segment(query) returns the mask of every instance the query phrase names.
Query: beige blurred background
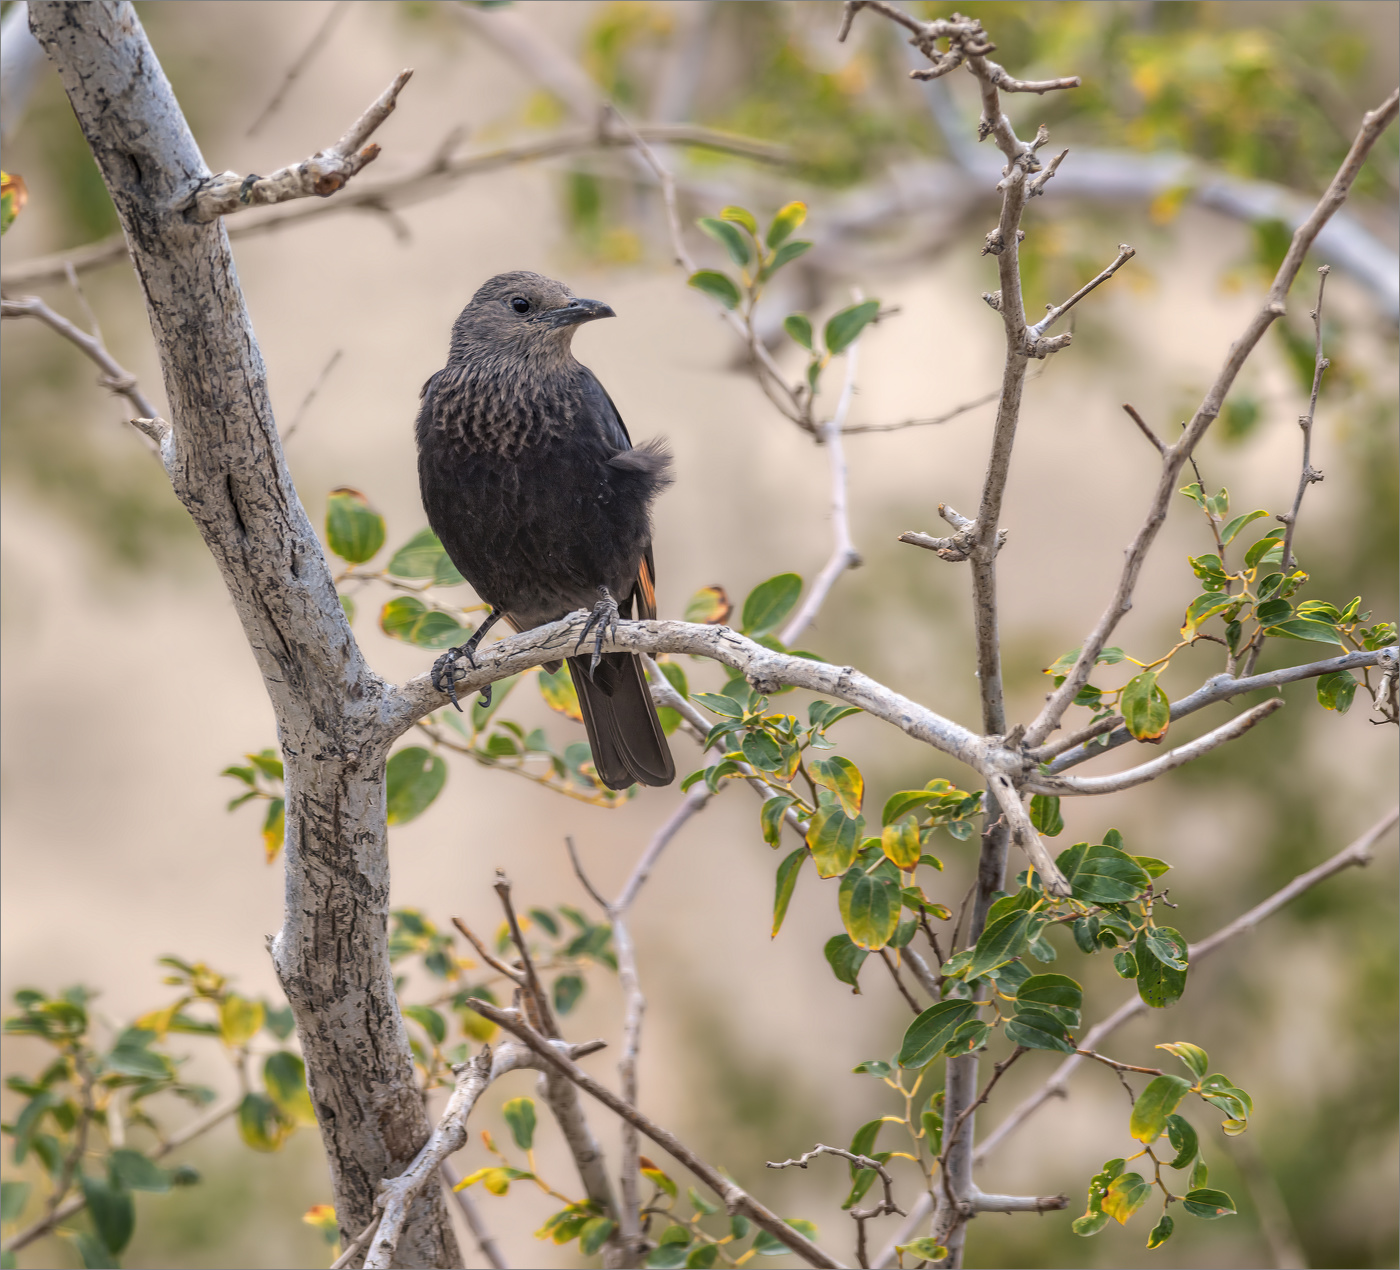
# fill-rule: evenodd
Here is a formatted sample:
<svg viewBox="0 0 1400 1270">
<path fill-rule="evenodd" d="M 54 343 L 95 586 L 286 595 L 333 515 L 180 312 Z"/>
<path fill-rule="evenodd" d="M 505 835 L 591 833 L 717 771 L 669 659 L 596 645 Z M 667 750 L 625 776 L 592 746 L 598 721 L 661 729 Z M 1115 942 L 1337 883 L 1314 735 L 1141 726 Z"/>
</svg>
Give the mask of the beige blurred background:
<svg viewBox="0 0 1400 1270">
<path fill-rule="evenodd" d="M 208 960 L 251 995 L 279 995 L 263 943 L 280 921 L 282 868 L 264 864 L 255 811 L 223 812 L 234 786 L 219 769 L 275 741 L 271 711 L 227 597 L 197 538 L 88 364 L 37 324 L 5 323 L 6 460 L 3 509 L 3 989 L 95 986 L 100 1013 L 118 1024 L 165 1001 L 157 956 Z M 284 427 L 337 349 L 343 354 L 288 442 L 288 460 L 314 524 L 334 486 L 359 487 L 387 517 L 390 549 L 423 527 L 411 430 L 420 385 L 443 361 L 450 322 L 482 279 L 505 269 L 536 268 L 614 306 L 619 318 L 582 331 L 575 348 L 615 398 L 634 438 L 668 437 L 679 477 L 657 510 L 660 611 L 678 616 L 697 587 L 720 582 L 735 599 L 775 572 L 815 576 L 830 550 L 826 456 L 769 408 L 706 299 L 686 287 L 655 235 L 636 264 L 606 265 L 581 248 L 561 212 L 561 161 L 496 171 L 400 213 L 402 234 L 373 214 L 338 215 L 234 245 L 240 275 Z M 834 888 L 803 877 L 781 937 L 769 940 L 775 856 L 760 842 L 751 792 L 731 787 L 681 832 L 645 889 L 634 918 L 649 1005 L 641 1075 L 644 1108 L 783 1210 L 817 1221 L 825 1242 L 849 1256 L 843 1167 L 776 1176 L 762 1168 L 895 1109 L 852 1064 L 893 1052 L 910 1014 L 871 963 L 859 997 L 831 977 L 820 947 L 839 928 Z M 1275 1265 L 1235 1152 L 1253 1150 L 1316 1264 L 1395 1265 L 1394 951 L 1395 837 L 1372 865 L 1195 972 L 1183 1003 L 1123 1030 L 1109 1052 L 1150 1064 L 1153 1042 L 1189 1037 L 1256 1097 L 1251 1146 L 1230 1145 L 1198 1114 L 1213 1177 L 1240 1201 L 1239 1219 L 1179 1225 L 1166 1265 Z M 1159 227 L 1138 208 L 1056 206 L 1053 183 L 1027 219 L 1029 234 L 1072 234 L 1105 264 L 1124 240 L 1139 256 L 1080 310 L 1075 347 L 1047 364 L 1029 389 L 1007 499 L 1001 577 L 1003 639 L 1013 717 L 1028 718 L 1047 684 L 1039 669 L 1076 643 L 1103 606 L 1156 474 L 1152 453 L 1119 408 L 1130 400 L 1165 434 L 1186 414 L 1259 300 L 1248 227 L 1197 209 Z M 384 128 L 374 180 L 410 170 L 457 124 L 481 147 L 525 131 L 538 86 L 438 5 L 356 4 L 258 137 L 244 135 L 329 5 L 202 2 L 137 6 L 213 169 L 267 171 L 334 139 L 403 65 L 416 73 Z M 1066 806 L 1066 845 L 1119 825 L 1135 851 L 1172 860 L 1180 929 L 1197 939 L 1366 829 L 1394 802 L 1396 739 L 1358 703 L 1346 717 L 1322 711 L 1302 684 L 1283 713 L 1238 743 L 1213 774 L 1180 772 L 1144 790 Z M 985 406 L 942 426 L 848 438 L 853 534 L 866 566 L 841 580 L 805 644 L 961 721 L 975 721 L 967 572 L 894 540 L 906 528 L 937 532 L 937 503 L 975 507 L 992 415 Z M 593 879 L 612 892 L 680 794 L 650 789 L 616 812 L 587 807 L 461 760 L 431 810 L 391 834 L 394 903 L 494 931 L 493 869 L 506 868 L 525 903 L 587 906 L 562 847 L 573 834 Z M 978 250 L 990 216 L 951 231 L 939 252 L 850 276 L 817 277 L 815 313 L 840 308 L 855 285 L 901 311 L 864 338 L 853 423 L 937 415 L 998 382 L 1001 322 L 980 299 L 996 272 Z M 1345 602 L 1361 583 L 1378 620 L 1395 617 L 1393 512 L 1395 337 L 1354 282 L 1334 273 L 1328 299 L 1347 336 L 1339 357 L 1359 386 L 1319 415 L 1314 458 L 1329 478 L 1309 492 L 1299 543 L 1323 597 Z M 330 1196 L 314 1134 L 300 1132 L 280 1157 L 253 1157 L 230 1127 L 189 1151 L 207 1185 L 142 1201 L 127 1265 L 324 1266 L 330 1258 L 300 1214 Z M 1087 1071 L 982 1169 L 986 1189 L 1070 1193 L 1071 1213 L 975 1222 L 967 1264 L 1145 1265 L 1143 1220 L 1083 1242 L 1067 1232 L 1091 1171 L 1127 1146 L 1124 1096 L 1107 1071 Z M 1265 417 L 1242 442 L 1208 441 L 1199 457 L 1210 484 L 1228 484 L 1235 509 L 1283 508 L 1297 478 L 1299 392 L 1277 344 L 1265 344 L 1244 376 Z M 3 242 L 6 263 L 86 240 L 46 208 L 61 201 L 62 166 L 44 161 L 67 106 L 50 77 L 4 162 L 30 179 L 30 205 Z M 1179 499 L 1116 641 L 1140 656 L 1165 651 L 1195 587 L 1184 557 L 1208 549 L 1204 528 Z M 135 282 L 125 264 L 89 274 L 84 286 L 113 352 L 159 403 L 160 380 Z M 958 769 L 880 724 L 854 718 L 836 732 L 878 796 Z M 518 1185 L 507 1199 L 480 1198 L 514 1265 L 574 1265 L 578 1255 L 531 1238 L 554 1203 Z M 825 192 L 731 164 L 720 175 L 765 214 L 790 195 L 810 197 L 810 234 L 821 241 Z M 425 669 L 433 655 L 382 636 L 366 592 L 354 628 L 376 670 L 397 682 Z M 512 9 L 573 51 L 602 5 L 524 2 Z M 619 1035 L 620 995 L 597 974 L 568 1028 L 576 1038 Z M 1110 968 L 1067 951 L 1056 968 L 1084 979 L 1092 1022 L 1125 995 Z M 583 731 L 548 712 L 527 682 L 504 712 L 567 742 Z M 1029 1055 L 1008 1077 L 985 1126 L 1050 1073 L 1051 1055 Z M 1221 669 L 1204 644 L 1176 658 L 1167 685 L 1175 697 Z M 1387 65 L 1367 67 L 1380 85 L 1393 73 L 1395 5 L 1375 4 L 1368 20 Z M 976 852 L 948 839 L 945 901 L 957 905 Z M 542 1131 L 541 1168 L 558 1188 L 576 1190 L 551 1129 Z M 21 1255 L 21 1265 L 77 1264 L 52 1240 Z M 1340 1145 L 1325 1125 L 1342 1113 L 1369 1126 Z M 838 5 L 801 6 L 812 31 L 834 26 Z M 199 1078 L 232 1088 L 213 1056 L 193 1061 Z M 34 1050 L 6 1041 L 5 1071 L 37 1061 Z M 702 663 L 686 664 L 693 687 L 717 687 L 721 678 Z M 612 1048 L 588 1060 L 601 1079 L 614 1078 Z M 699 766 L 694 745 L 676 738 L 678 769 Z M 48 301 L 77 317 L 71 292 L 50 286 Z M 530 1092 L 521 1073 L 488 1101 Z M 601 1112 L 594 1124 L 615 1153 L 616 1126 Z M 1314 284 L 1307 270 L 1292 303 L 1305 310 Z M 487 1161 L 476 1145 L 457 1159 L 464 1171 Z M 1122 750 L 1095 771 L 1136 761 Z M 1371 221 L 1393 248 L 1393 224 Z"/>
</svg>

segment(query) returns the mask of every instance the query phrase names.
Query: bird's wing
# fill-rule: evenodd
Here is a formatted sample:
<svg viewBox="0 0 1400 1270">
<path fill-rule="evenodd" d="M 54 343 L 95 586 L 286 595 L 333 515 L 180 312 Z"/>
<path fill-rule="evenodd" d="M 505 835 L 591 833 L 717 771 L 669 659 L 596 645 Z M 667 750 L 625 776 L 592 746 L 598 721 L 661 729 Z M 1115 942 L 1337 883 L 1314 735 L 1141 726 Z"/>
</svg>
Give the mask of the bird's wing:
<svg viewBox="0 0 1400 1270">
<path fill-rule="evenodd" d="M 584 392 L 593 399 L 595 408 L 593 412 L 605 441 L 619 451 L 632 449 L 630 437 L 614 402 L 593 373 L 586 367 L 582 367 Z"/>
</svg>

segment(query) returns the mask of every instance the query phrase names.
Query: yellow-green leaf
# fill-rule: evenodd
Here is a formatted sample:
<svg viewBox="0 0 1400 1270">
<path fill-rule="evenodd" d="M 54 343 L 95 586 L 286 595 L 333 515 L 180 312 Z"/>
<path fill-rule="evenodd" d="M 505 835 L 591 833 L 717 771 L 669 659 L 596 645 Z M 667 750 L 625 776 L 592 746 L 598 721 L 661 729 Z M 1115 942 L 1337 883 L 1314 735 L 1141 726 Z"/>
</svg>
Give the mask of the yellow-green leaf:
<svg viewBox="0 0 1400 1270">
<path fill-rule="evenodd" d="M 856 765 L 844 757 L 836 756 L 829 759 L 815 761 L 811 765 L 811 774 L 815 784 L 832 790 L 846 814 L 853 817 L 860 812 L 864 790 L 863 777 Z"/>
<path fill-rule="evenodd" d="M 843 876 L 838 895 L 838 903 L 844 926 L 852 941 L 859 948 L 874 951 L 884 947 L 894 935 L 899 923 L 903 897 L 898 883 L 878 874 L 868 874 L 860 868 L 852 868 Z"/>
<path fill-rule="evenodd" d="M 245 1046 L 263 1026 L 265 1011 L 264 1004 L 231 993 L 220 1003 L 219 1014 L 220 1035 L 225 1044 L 231 1047 Z"/>
<path fill-rule="evenodd" d="M 1183 1078 L 1171 1075 L 1161 1075 L 1152 1079 L 1134 1103 L 1129 1126 L 1131 1136 L 1145 1144 L 1151 1144 L 1165 1131 L 1168 1118 L 1191 1087 L 1190 1082 Z"/>
<path fill-rule="evenodd" d="M 1137 1173 L 1125 1173 L 1115 1178 L 1108 1186 L 1101 1203 L 1102 1211 L 1124 1225 L 1139 1208 L 1144 1204 L 1151 1193 L 1151 1184 Z"/>
<path fill-rule="evenodd" d="M 804 223 L 807 213 L 807 206 L 804 202 L 794 201 L 787 204 L 779 210 L 770 224 L 766 237 L 766 245 L 771 249 L 777 247 Z"/>
<path fill-rule="evenodd" d="M 1157 672 L 1146 671 L 1132 678 L 1122 691 L 1119 703 L 1119 710 L 1131 735 L 1140 741 L 1157 741 L 1166 733 L 1170 720 L 1170 704 L 1164 692 L 1157 684 Z"/>
<path fill-rule="evenodd" d="M 557 672 L 551 673 L 541 668 L 538 677 L 541 695 L 550 708 L 578 722 L 583 720 L 577 691 L 567 667 L 561 667 Z"/>
<path fill-rule="evenodd" d="M 918 863 L 920 856 L 919 826 L 911 821 L 905 820 L 896 824 L 884 826 L 881 835 L 881 845 L 885 856 L 901 870 L 913 869 Z"/>
<path fill-rule="evenodd" d="M 268 1056 L 264 1063 L 263 1073 L 265 1089 L 287 1118 L 295 1123 L 310 1125 L 315 1123 L 315 1114 L 307 1085 L 304 1062 L 300 1056 L 288 1050 L 279 1050 Z"/>
</svg>

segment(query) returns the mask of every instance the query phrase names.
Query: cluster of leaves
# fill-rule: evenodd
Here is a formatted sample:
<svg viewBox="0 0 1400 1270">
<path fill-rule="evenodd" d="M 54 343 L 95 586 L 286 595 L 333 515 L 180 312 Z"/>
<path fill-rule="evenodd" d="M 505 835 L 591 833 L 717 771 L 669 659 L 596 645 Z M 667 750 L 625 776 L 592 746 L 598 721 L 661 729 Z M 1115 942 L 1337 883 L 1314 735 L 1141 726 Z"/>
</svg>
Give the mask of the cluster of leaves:
<svg viewBox="0 0 1400 1270">
<path fill-rule="evenodd" d="M 0 235 L 7 231 L 27 201 L 27 188 L 23 178 L 17 175 L 0 171 Z"/>
<path fill-rule="evenodd" d="M 241 1137 L 257 1151 L 276 1151 L 297 1126 L 314 1122 L 302 1058 L 283 1044 L 294 1028 L 290 1010 L 242 997 L 229 988 L 227 979 L 205 965 L 168 957 L 160 960 L 171 972 L 164 981 L 181 989 L 177 999 L 104 1039 L 91 1009 L 92 993 L 78 986 L 51 997 L 28 988 L 14 994 L 16 1011 L 5 1019 L 3 1032 L 44 1042 L 52 1054 L 37 1076 L 8 1075 L 5 1086 L 24 1100 L 13 1120 L 0 1127 L 12 1141 L 12 1163 L 33 1174 L 35 1161 L 45 1189 L 43 1212 L 51 1215 L 68 1195 L 78 1194 L 84 1201 L 83 1217 L 59 1225 L 57 1233 L 72 1242 L 85 1267 L 114 1267 L 135 1229 L 134 1191 L 162 1192 L 199 1182 L 199 1175 L 186 1165 L 168 1169 L 158 1162 L 170 1149 L 152 1100 L 167 1093 L 196 1107 L 208 1106 L 215 1091 L 180 1079 L 183 1061 L 166 1048 L 171 1033 L 216 1039 L 238 1073 L 244 1092 L 234 1114 Z M 3 1219 L 14 1223 L 31 1207 L 32 1181 L 15 1179 L 3 1183 Z M 249 1077 L 256 1060 L 260 1060 L 261 1089 L 253 1088 Z M 268 1039 L 255 1047 L 261 1033 Z"/>
<path fill-rule="evenodd" d="M 681 1213 L 678 1184 L 646 1156 L 640 1157 L 641 1174 L 654 1188 L 640 1210 L 643 1235 L 650 1239 L 655 1229 L 654 1245 L 643 1265 L 658 1268 L 732 1266 L 745 1264 L 756 1255 L 785 1255 L 790 1250 L 770 1233 L 756 1229 L 742 1215 L 725 1218 L 719 1234 L 703 1224 L 722 1213 L 722 1207 L 704 1198 L 694 1187 L 688 1187 L 689 1217 Z M 595 1256 L 613 1234 L 616 1223 L 591 1201 L 573 1201 L 552 1188 L 539 1174 L 532 1147 L 538 1119 L 533 1099 L 518 1096 L 505 1102 L 501 1109 L 516 1147 L 526 1154 L 526 1168 L 515 1167 L 486 1131 L 481 1134 L 486 1148 L 499 1162 L 476 1169 L 458 1184 L 458 1190 L 480 1183 L 491 1195 L 506 1196 L 513 1181 L 531 1181 L 547 1194 L 564 1201 L 564 1207 L 552 1214 L 534 1235 L 560 1246 L 576 1241 L 583 1256 Z M 816 1239 L 816 1227 L 806 1220 L 791 1218 L 786 1223 L 809 1238 Z"/>
<path fill-rule="evenodd" d="M 1229 549 L 1250 524 L 1269 515 L 1265 509 L 1230 516 L 1229 490 L 1208 493 L 1197 481 L 1179 491 L 1199 506 L 1210 527 L 1216 550 L 1187 558 L 1202 590 L 1186 607 L 1177 645 L 1151 663 L 1138 662 L 1119 648 L 1106 648 L 1098 655 L 1099 664 L 1132 663 L 1140 672 L 1117 688 L 1105 689 L 1090 683 L 1080 690 L 1074 703 L 1092 709 L 1095 724 L 1120 714 L 1129 733 L 1139 741 L 1160 742 L 1170 725 L 1170 703 L 1158 680 L 1176 653 L 1204 638 L 1226 646 L 1231 673 L 1238 664 L 1253 666 L 1269 638 L 1336 645 L 1336 653 L 1383 648 L 1396 642 L 1396 624 L 1379 622 L 1367 627 L 1371 614 L 1361 609 L 1361 596 L 1341 607 L 1325 600 L 1300 600 L 1299 593 L 1309 580 L 1309 574 L 1291 562 L 1287 573 L 1282 569 L 1286 526 L 1275 525 L 1247 547 L 1239 566 L 1229 564 Z M 1351 706 L 1359 680 L 1352 671 L 1342 669 L 1317 678 L 1316 697 L 1323 707 L 1345 713 Z M 1075 648 L 1044 670 L 1059 687 L 1080 654 Z M 1095 741 L 1106 743 L 1106 733 Z"/>
<path fill-rule="evenodd" d="M 1089 1237 L 1102 1229 L 1111 1218 L 1124 1225 L 1146 1202 L 1155 1186 L 1163 1195 L 1163 1214 L 1150 1232 L 1146 1246 L 1152 1250 L 1164 1244 L 1174 1231 L 1174 1221 L 1167 1211 L 1170 1204 L 1180 1201 L 1188 1214 L 1208 1220 L 1235 1214 L 1234 1202 L 1226 1192 L 1208 1187 L 1208 1168 L 1201 1153 L 1198 1135 L 1192 1124 L 1174 1110 L 1188 1093 L 1194 1093 L 1208 1104 L 1227 1113 L 1222 1129 L 1229 1136 L 1244 1132 L 1253 1105 L 1250 1096 L 1220 1073 L 1207 1075 L 1209 1060 L 1205 1051 L 1190 1042 L 1174 1042 L 1156 1046 L 1176 1055 L 1190 1071 L 1191 1079 L 1165 1073 L 1156 1075 L 1134 1102 L 1129 1125 L 1130 1135 L 1143 1146 L 1134 1157 L 1110 1159 L 1090 1181 L 1086 1213 L 1071 1224 L 1076 1234 Z M 1174 1194 L 1163 1178 L 1162 1168 L 1189 1172 L 1185 1194 Z M 1144 1156 L 1153 1163 L 1153 1178 L 1147 1179 L 1137 1172 L 1124 1172 L 1127 1164 Z M 1171 1148 L 1171 1158 L 1161 1158 L 1152 1148 L 1165 1135 Z"/>
<path fill-rule="evenodd" d="M 451 1083 L 451 1066 L 467 1060 L 469 1042 L 490 1042 L 498 1028 L 465 1004 L 470 997 L 495 1003 L 502 976 L 472 977 L 471 972 L 481 969 L 476 961 L 457 952 L 456 934 L 435 924 L 416 909 L 393 910 L 388 953 L 394 963 L 417 957 L 431 989 L 425 1002 L 403 1005 L 402 1014 L 422 1031 L 422 1039 L 411 1029 L 410 1046 L 423 1075 L 425 1088 L 437 1083 Z M 563 904 L 556 909 L 533 907 L 520 920 L 538 974 L 553 977 L 550 989 L 554 1009 L 560 1016 L 570 1013 L 587 990 L 587 973 L 598 964 L 615 974 L 617 967 L 610 924 L 593 922 L 577 909 Z M 503 924 L 496 936 L 497 950 L 503 953 L 510 947 L 509 928 Z M 462 1040 L 450 1046 L 449 1015 L 455 1017 Z M 402 992 L 405 980 L 400 974 L 395 985 Z"/>
<path fill-rule="evenodd" d="M 700 228 L 723 247 L 740 272 L 738 281 L 722 270 L 701 269 L 690 276 L 689 285 L 711 296 L 727 309 L 739 311 L 751 323 L 754 309 L 767 282 L 786 264 L 802 255 L 813 245 L 809 240 L 791 239 L 791 234 L 806 220 L 807 204 L 793 201 L 779 210 L 763 234 L 755 216 L 742 206 L 725 207 L 718 218 L 704 217 L 697 222 Z M 817 396 L 821 375 L 833 357 L 844 352 L 879 314 L 879 301 L 866 300 L 840 310 L 827 320 L 819 338 L 807 314 L 790 314 L 784 321 L 784 329 L 808 355 L 804 388 L 808 404 Z"/>
</svg>

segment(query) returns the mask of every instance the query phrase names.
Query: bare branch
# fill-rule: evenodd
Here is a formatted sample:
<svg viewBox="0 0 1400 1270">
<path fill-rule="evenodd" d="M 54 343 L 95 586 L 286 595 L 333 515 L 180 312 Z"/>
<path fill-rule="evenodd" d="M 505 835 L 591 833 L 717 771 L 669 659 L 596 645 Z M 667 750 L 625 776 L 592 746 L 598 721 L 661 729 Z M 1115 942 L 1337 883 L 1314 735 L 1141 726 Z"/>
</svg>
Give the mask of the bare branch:
<svg viewBox="0 0 1400 1270">
<path fill-rule="evenodd" d="M 916 1016 L 921 1012 L 921 1006 L 909 992 L 900 976 L 896 965 L 887 948 L 880 948 L 879 954 L 889 972 L 898 991 Z"/>
<path fill-rule="evenodd" d="M 583 888 L 606 914 L 609 909 L 608 902 L 602 897 L 588 878 L 584 870 L 574 842 L 572 836 L 565 836 L 565 843 L 575 874 Z"/>
<path fill-rule="evenodd" d="M 1190 946 L 1187 959 L 1194 964 L 1238 936 L 1249 931 L 1300 895 L 1333 875 L 1350 867 L 1368 865 L 1372 857 L 1372 848 L 1397 824 L 1400 808 L 1390 812 L 1344 849 L 1314 868 L 1300 875 L 1272 895 L 1208 937 Z M 1081 1054 L 1075 1054 L 1066 1058 L 1042 1087 L 1018 1106 L 976 1147 L 975 1158 L 979 1163 L 1052 1097 L 1065 1097 L 1069 1075 L 1085 1060 Z M 1135 994 L 1080 1038 L 1080 1048 L 1092 1050 L 1114 1031 L 1149 1007 Z"/>
<path fill-rule="evenodd" d="M 1096 777 L 1058 777 L 1032 776 L 1024 788 L 1035 793 L 1061 795 L 1085 795 L 1115 792 L 1145 783 L 1208 752 L 1229 741 L 1237 738 L 1285 704 L 1282 697 L 1274 697 L 1250 709 L 1229 722 L 1191 742 L 1173 749 L 1153 760 L 1119 773 Z"/>
<path fill-rule="evenodd" d="M 524 973 L 528 1012 L 538 1028 L 548 1037 L 557 1038 L 561 1036 L 546 993 L 539 979 L 515 912 L 511 895 L 511 884 L 503 870 L 497 867 L 494 887 L 506 916 L 510 937 L 517 950 Z"/>
<path fill-rule="evenodd" d="M 395 109 L 398 95 L 414 72 L 406 68 L 335 144 L 296 165 L 287 166 L 266 177 L 226 171 L 202 180 L 189 199 L 187 214 L 194 222 L 205 223 L 253 207 L 312 197 L 326 198 L 340 189 L 381 153 L 379 145 L 364 143 Z"/>
<path fill-rule="evenodd" d="M 975 409 L 998 399 L 1001 393 L 998 389 L 969 402 L 957 406 L 941 415 L 925 418 L 914 418 L 891 424 L 861 424 L 844 426 L 841 431 L 845 435 L 899 431 L 909 428 L 916 427 L 941 425 Z"/>
<path fill-rule="evenodd" d="M 835 412 L 822 428 L 821 438 L 828 451 L 831 487 L 831 517 L 834 540 L 832 554 L 807 593 L 797 611 L 783 628 L 778 637 L 784 645 L 791 646 L 813 621 L 838 578 L 846 571 L 863 563 L 851 537 L 847 499 L 847 474 L 841 438 L 854 394 L 858 364 L 859 338 L 846 351 L 845 379 Z M 862 297 L 857 288 L 852 301 L 859 303 Z"/>
<path fill-rule="evenodd" d="M 349 10 L 351 0 L 336 0 L 305 47 L 288 69 L 271 99 L 249 127 L 245 136 L 251 138 L 281 105 L 288 92 L 313 59 L 325 46 L 332 32 Z"/>
<path fill-rule="evenodd" d="M 525 986 L 526 977 L 523 971 L 499 959 L 490 950 L 465 924 L 461 919 L 454 916 L 451 920 L 460 933 L 466 937 L 478 954 L 487 964 L 519 986 Z"/>
<path fill-rule="evenodd" d="M 630 909 L 640 889 L 648 879 L 660 856 L 683 825 L 707 804 L 713 795 L 703 783 L 692 787 L 671 815 L 654 834 L 646 849 L 639 858 L 616 900 L 604 906 L 610 914 L 625 913 Z"/>
<path fill-rule="evenodd" d="M 1168 448 L 1159 482 L 1146 519 L 1129 548 L 1114 597 L 1082 647 L 1078 661 L 1028 729 L 1025 740 L 1028 746 L 1040 745 L 1058 726 L 1064 714 L 1089 678 L 1098 655 L 1123 616 L 1131 609 L 1133 593 L 1145 558 L 1162 525 L 1183 464 L 1222 409 L 1223 402 L 1244 363 L 1273 322 L 1286 312 L 1285 299 L 1307 252 L 1325 224 L 1345 200 L 1373 145 L 1394 120 L 1400 105 L 1400 90 L 1396 90 L 1379 108 L 1367 114 L 1349 152 L 1329 186 L 1306 221 L 1297 229 L 1264 303 L 1241 336 L 1232 345 L 1221 371 L 1180 438 Z"/>
<path fill-rule="evenodd" d="M 1400 649 L 1392 646 L 1388 649 L 1359 651 L 1313 663 L 1290 667 L 1238 679 L 1226 674 L 1215 676 L 1194 692 L 1172 704 L 1169 719 L 1174 722 L 1211 704 L 1253 691 L 1277 687 L 1339 671 L 1360 669 L 1383 664 L 1388 657 L 1393 663 Z M 1114 716 L 1080 732 L 1029 751 L 1029 757 L 1040 764 L 1050 759 L 1049 774 L 1053 775 L 1134 739 L 1122 724 L 1122 717 Z M 1092 737 L 1111 730 L 1111 735 L 1098 745 L 1085 744 Z"/>
<path fill-rule="evenodd" d="M 343 354 L 343 349 L 337 349 L 332 355 L 303 399 L 291 421 L 282 432 L 283 445 L 287 443 L 302 422 L 308 409 L 324 386 L 331 373 L 339 362 Z"/>
<path fill-rule="evenodd" d="M 1166 456 L 1167 446 L 1156 434 L 1143 418 L 1141 414 L 1130 404 L 1124 403 L 1122 408 L 1129 416 L 1148 440 L 1161 455 Z"/>
<path fill-rule="evenodd" d="M 1294 567 L 1293 544 L 1297 521 L 1304 495 L 1309 485 L 1323 480 L 1323 473 L 1313 468 L 1310 462 L 1312 431 L 1323 372 L 1330 366 L 1330 361 L 1322 355 L 1322 305 L 1326 281 L 1331 268 L 1325 264 L 1318 269 L 1319 281 L 1317 300 L 1311 315 L 1315 329 L 1315 352 L 1314 373 L 1308 412 L 1298 420 L 1303 436 L 1302 468 L 1294 502 L 1289 512 L 1280 517 L 1287 527 L 1282 552 L 1280 568 L 1286 578 Z"/>
<path fill-rule="evenodd" d="M 978 1213 L 993 1212 L 1005 1213 L 1024 1212 L 1042 1213 L 1065 1209 L 1068 1205 L 1068 1197 L 1064 1194 L 1037 1197 L 990 1194 L 974 1187 L 970 1197 L 970 1203 L 973 1211 Z"/>
<path fill-rule="evenodd" d="M 995 793 L 995 798 L 1010 828 L 1010 836 L 1023 849 L 1041 878 L 1046 894 L 1067 899 L 1071 888 L 1035 829 L 1021 800 L 1021 796 L 1008 776 L 1002 773 L 988 774 L 989 790 Z M 973 943 L 980 932 L 980 926 L 975 925 L 970 935 Z"/>
<path fill-rule="evenodd" d="M 893 1196 L 893 1179 L 884 1165 L 878 1160 L 840 1148 L 819 1144 L 798 1158 L 779 1162 L 767 1162 L 767 1168 L 780 1170 L 792 1167 L 807 1169 L 810 1159 L 826 1154 L 846 1159 L 859 1169 L 876 1171 L 882 1183 L 883 1195 L 881 1201 L 869 1209 L 850 1209 L 850 1215 L 857 1223 L 857 1262 L 862 1267 L 868 1266 L 865 1222 L 875 1217 L 890 1214 L 905 1215 L 905 1210 L 899 1207 Z"/>
<path fill-rule="evenodd" d="M 1119 255 L 1109 266 L 1060 305 L 1056 306 L 1047 305 L 1047 313 L 1041 321 L 1028 328 L 1027 333 L 1028 340 L 1034 343 L 1040 339 L 1041 335 L 1065 313 L 1100 285 L 1109 279 L 1129 260 L 1135 256 L 1135 249 L 1127 244 L 1120 244 L 1118 248 Z"/>
<path fill-rule="evenodd" d="M 603 1104 L 673 1156 L 706 1184 L 723 1202 L 728 1212 L 742 1214 L 813 1266 L 840 1270 L 840 1264 L 695 1153 L 668 1131 L 658 1125 L 592 1078 L 531 1027 L 519 1011 L 502 1009 L 473 997 L 466 1004 L 519 1038 L 565 1078 Z"/>
</svg>

